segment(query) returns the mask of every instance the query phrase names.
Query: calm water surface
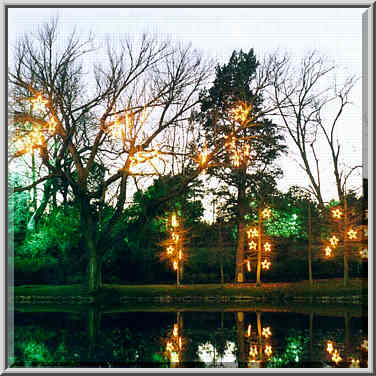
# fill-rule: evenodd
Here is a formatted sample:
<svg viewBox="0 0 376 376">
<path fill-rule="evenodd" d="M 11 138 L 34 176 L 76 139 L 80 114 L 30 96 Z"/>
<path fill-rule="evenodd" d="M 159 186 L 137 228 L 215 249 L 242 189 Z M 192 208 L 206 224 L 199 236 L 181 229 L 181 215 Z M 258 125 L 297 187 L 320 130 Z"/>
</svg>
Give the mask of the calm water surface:
<svg viewBox="0 0 376 376">
<path fill-rule="evenodd" d="M 145 312 L 123 312 L 99 311 L 93 308 L 85 308 L 84 312 L 80 312 L 78 307 L 61 308 L 61 312 L 53 312 L 56 308 L 43 307 L 43 311 L 29 312 L 38 309 L 16 308 L 14 318 L 14 367 L 145 367 L 149 368 L 162 367 L 233 367 L 271 367 L 275 368 L 308 367 L 368 367 L 368 355 L 367 317 L 346 313 L 317 314 L 313 311 L 303 314 L 267 311 L 247 311 L 240 308 L 229 311 L 205 311 Z"/>
</svg>

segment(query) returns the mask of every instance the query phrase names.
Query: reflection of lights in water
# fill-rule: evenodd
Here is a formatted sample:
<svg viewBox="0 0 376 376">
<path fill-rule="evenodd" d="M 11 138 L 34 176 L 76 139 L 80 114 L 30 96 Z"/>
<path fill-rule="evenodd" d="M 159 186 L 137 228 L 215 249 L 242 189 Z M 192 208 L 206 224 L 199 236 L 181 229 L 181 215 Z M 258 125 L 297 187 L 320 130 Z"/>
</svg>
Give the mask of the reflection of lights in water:
<svg viewBox="0 0 376 376">
<path fill-rule="evenodd" d="M 362 350 L 367 351 L 368 351 L 368 340 L 366 339 L 364 339 L 361 344 L 360 346 Z"/>
<path fill-rule="evenodd" d="M 222 364 L 225 367 L 235 367 L 236 363 L 235 348 L 235 343 L 233 342 L 226 341 L 226 345 L 225 350 L 222 356 L 220 356 L 215 348 L 212 344 L 208 343 L 202 344 L 198 346 L 198 356 L 201 361 L 208 365 L 218 363 Z"/>
<path fill-rule="evenodd" d="M 330 340 L 329 342 L 328 340 L 327 345 L 326 351 L 330 354 L 332 353 L 334 349 L 333 344 Z"/>
<path fill-rule="evenodd" d="M 251 335 L 251 324 L 249 324 L 247 330 L 247 336 L 250 337 Z"/>
<path fill-rule="evenodd" d="M 174 324 L 173 332 L 173 336 L 176 337 L 178 336 L 178 325 L 176 324 Z"/>
<path fill-rule="evenodd" d="M 351 363 L 349 367 L 352 368 L 360 368 L 360 360 L 358 359 L 351 359 Z"/>
<path fill-rule="evenodd" d="M 263 328 L 262 331 L 262 336 L 264 336 L 265 338 L 269 338 L 267 337 L 271 336 L 272 333 L 271 332 L 270 327 L 265 327 L 267 328 Z"/>
<path fill-rule="evenodd" d="M 253 345 L 255 346 L 251 346 L 249 353 L 250 356 L 253 357 L 257 356 L 258 353 L 257 346 Z"/>
<path fill-rule="evenodd" d="M 272 353 L 272 347 L 271 345 L 267 345 L 266 344 L 265 349 L 264 351 L 267 356 L 270 356 Z"/>
</svg>

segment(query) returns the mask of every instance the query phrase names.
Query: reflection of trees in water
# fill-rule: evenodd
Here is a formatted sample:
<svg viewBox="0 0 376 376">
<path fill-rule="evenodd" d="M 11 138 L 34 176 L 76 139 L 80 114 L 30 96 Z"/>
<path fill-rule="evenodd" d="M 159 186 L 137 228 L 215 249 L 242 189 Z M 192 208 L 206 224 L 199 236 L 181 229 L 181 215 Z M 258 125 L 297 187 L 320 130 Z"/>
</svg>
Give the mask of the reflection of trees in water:
<svg viewBox="0 0 376 376">
<path fill-rule="evenodd" d="M 348 313 L 342 318 L 320 317 L 312 314 L 298 318 L 300 323 L 293 327 L 294 317 L 286 316 L 286 321 L 272 314 L 257 312 L 225 312 L 133 313 L 104 314 L 92 307 L 88 311 L 80 315 L 38 313 L 16 318 L 15 333 L 15 366 L 28 367 L 46 366 L 73 367 L 166 367 L 170 366 L 185 367 L 276 367 L 280 368 L 303 367 L 366 367 L 368 350 L 367 337 L 359 326 L 359 321 L 354 323 Z M 168 340 L 174 347 L 176 355 L 171 357 L 166 350 Z M 337 363 L 332 359 L 336 349 L 340 359 Z M 332 343 L 333 349 L 331 353 L 327 350 L 328 340 Z"/>
</svg>

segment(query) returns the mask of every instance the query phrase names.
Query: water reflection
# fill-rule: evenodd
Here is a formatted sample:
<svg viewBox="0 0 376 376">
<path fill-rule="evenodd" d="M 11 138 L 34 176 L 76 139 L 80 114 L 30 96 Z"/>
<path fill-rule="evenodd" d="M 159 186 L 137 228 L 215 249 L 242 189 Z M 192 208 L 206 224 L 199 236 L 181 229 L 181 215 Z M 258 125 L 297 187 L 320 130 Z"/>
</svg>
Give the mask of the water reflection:
<svg viewBox="0 0 376 376">
<path fill-rule="evenodd" d="M 85 312 L 48 312 L 48 306 L 43 306 L 44 312 L 15 312 L 15 367 L 145 367 L 149 368 L 162 367 L 226 367 L 237 368 L 266 367 L 278 368 L 305 367 L 344 367 L 359 368 L 368 366 L 368 343 L 366 321 L 364 317 L 354 317 L 348 313 L 324 316 L 313 313 L 303 314 L 277 312 L 232 310 L 232 312 L 121 312 L 101 311 L 92 306 Z"/>
</svg>

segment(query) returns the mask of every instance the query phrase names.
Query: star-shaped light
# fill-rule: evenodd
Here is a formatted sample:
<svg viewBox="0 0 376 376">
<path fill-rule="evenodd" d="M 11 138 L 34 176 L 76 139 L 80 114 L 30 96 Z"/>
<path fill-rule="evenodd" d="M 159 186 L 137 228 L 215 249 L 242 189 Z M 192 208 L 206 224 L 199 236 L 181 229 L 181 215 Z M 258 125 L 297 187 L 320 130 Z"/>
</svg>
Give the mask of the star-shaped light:
<svg viewBox="0 0 376 376">
<path fill-rule="evenodd" d="M 272 352 L 272 346 L 270 345 L 266 345 L 265 348 L 264 353 L 265 351 L 265 353 L 268 357 L 271 356 Z"/>
<path fill-rule="evenodd" d="M 264 245 L 264 249 L 266 252 L 270 252 L 271 250 L 271 244 L 270 242 L 266 242 Z"/>
<path fill-rule="evenodd" d="M 366 248 L 362 248 L 364 249 L 360 250 L 360 255 L 362 259 L 367 259 L 368 257 L 368 249 Z"/>
<path fill-rule="evenodd" d="M 262 212 L 262 217 L 265 219 L 269 219 L 271 216 L 271 209 L 269 208 L 265 208 Z"/>
<path fill-rule="evenodd" d="M 247 268 L 248 272 L 251 272 L 251 265 L 249 260 L 247 260 Z"/>
<path fill-rule="evenodd" d="M 350 229 L 347 233 L 348 236 L 350 240 L 353 240 L 357 238 L 357 233 L 354 229 Z"/>
<path fill-rule="evenodd" d="M 178 269 L 178 263 L 179 262 L 175 261 L 173 263 L 173 269 L 176 270 Z"/>
<path fill-rule="evenodd" d="M 257 246 L 257 243 L 256 242 L 252 240 L 252 241 L 248 243 L 249 249 L 252 250 L 256 250 Z"/>
<path fill-rule="evenodd" d="M 329 240 L 330 244 L 334 247 L 336 247 L 339 241 L 339 240 L 334 234 Z"/>
<path fill-rule="evenodd" d="M 342 362 L 342 358 L 341 358 L 339 353 L 338 350 L 334 350 L 333 356 L 332 357 L 332 361 L 334 361 L 337 365 L 341 360 Z"/>
<path fill-rule="evenodd" d="M 325 256 L 329 256 L 328 257 L 332 255 L 332 250 L 328 245 L 325 249 Z"/>
<path fill-rule="evenodd" d="M 242 103 L 232 110 L 231 112 L 233 116 L 235 121 L 243 123 L 247 120 L 249 112 L 251 111 L 252 107 L 252 105 L 247 106 L 247 104 L 246 103 Z"/>
<path fill-rule="evenodd" d="M 167 246 L 167 253 L 168 255 L 172 255 L 174 251 L 174 247 L 173 246 L 169 246 L 168 248 Z"/>
<path fill-rule="evenodd" d="M 30 101 L 32 105 L 32 109 L 35 110 L 44 111 L 46 106 L 48 103 L 48 99 L 43 96 L 42 94 L 38 94 L 36 97 L 32 97 L 30 100 Z"/>
<path fill-rule="evenodd" d="M 270 261 L 269 263 L 269 261 L 265 259 L 261 264 L 262 264 L 262 268 L 268 270 L 270 269 L 271 263 Z"/>
<path fill-rule="evenodd" d="M 247 231 L 248 238 L 252 237 L 253 238 L 258 236 L 258 230 L 256 228 L 252 227 Z"/>
<path fill-rule="evenodd" d="M 337 208 L 336 209 L 332 209 L 332 217 L 336 219 L 340 219 L 341 218 L 343 214 L 341 210 L 342 209 Z"/>
<path fill-rule="evenodd" d="M 253 345 L 254 346 L 251 346 L 249 353 L 250 356 L 252 357 L 256 357 L 258 353 L 257 346 Z"/>
<path fill-rule="evenodd" d="M 364 339 L 361 344 L 360 346 L 362 350 L 367 351 L 368 351 L 368 340 L 366 339 Z"/>
<path fill-rule="evenodd" d="M 332 353 L 334 349 L 333 344 L 330 340 L 329 342 L 328 340 L 327 345 L 326 351 L 330 354 Z"/>
<path fill-rule="evenodd" d="M 272 333 L 271 332 L 270 327 L 265 327 L 267 328 L 263 328 L 262 331 L 262 336 L 264 336 L 265 338 L 269 338 L 267 337 L 271 336 Z"/>
</svg>

